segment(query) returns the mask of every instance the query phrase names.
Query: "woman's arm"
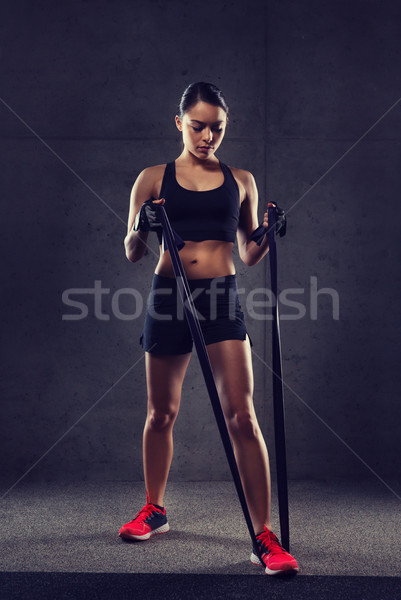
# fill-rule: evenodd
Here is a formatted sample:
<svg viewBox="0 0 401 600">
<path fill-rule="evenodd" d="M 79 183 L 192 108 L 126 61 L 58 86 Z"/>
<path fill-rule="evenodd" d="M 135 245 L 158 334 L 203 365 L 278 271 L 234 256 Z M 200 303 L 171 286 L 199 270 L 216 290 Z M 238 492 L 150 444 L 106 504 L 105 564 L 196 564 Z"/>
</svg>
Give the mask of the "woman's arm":
<svg viewBox="0 0 401 600">
<path fill-rule="evenodd" d="M 245 197 L 241 204 L 240 216 L 237 234 L 237 238 L 240 258 L 248 266 L 252 266 L 256 264 L 267 254 L 269 249 L 268 236 L 266 235 L 261 245 L 259 246 L 249 238 L 253 231 L 259 226 L 257 210 L 258 206 L 258 190 L 253 176 L 249 171 L 241 170 L 238 175 L 245 191 Z M 263 218 L 263 224 L 267 229 L 268 225 L 268 215 L 267 208 Z"/>
<path fill-rule="evenodd" d="M 147 245 L 148 232 L 136 231 L 132 229 L 137 214 L 140 210 L 144 202 L 153 195 L 155 185 L 155 181 L 159 175 L 160 171 L 159 165 L 158 167 L 149 167 L 145 169 L 140 173 L 133 186 L 130 197 L 130 203 L 127 234 L 124 240 L 125 252 L 128 259 L 132 262 L 137 262 L 144 256 Z"/>
</svg>

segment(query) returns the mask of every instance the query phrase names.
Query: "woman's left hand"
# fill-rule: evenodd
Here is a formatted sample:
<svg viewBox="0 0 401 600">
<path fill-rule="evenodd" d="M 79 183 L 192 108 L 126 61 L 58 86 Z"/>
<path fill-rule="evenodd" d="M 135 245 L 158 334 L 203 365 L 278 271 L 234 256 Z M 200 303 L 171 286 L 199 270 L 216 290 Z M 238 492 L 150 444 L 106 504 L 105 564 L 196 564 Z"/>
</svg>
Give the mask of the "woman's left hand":
<svg viewBox="0 0 401 600">
<path fill-rule="evenodd" d="M 263 218 L 263 226 L 266 228 L 268 228 L 268 210 L 265 211 Z M 270 202 L 268 202 L 268 207 L 271 207 L 276 206 L 274 203 Z M 276 213 L 277 211 L 277 207 L 276 208 Z"/>
<path fill-rule="evenodd" d="M 280 238 L 284 236 L 286 232 L 286 216 L 285 211 L 281 208 L 275 203 L 269 201 L 268 208 L 272 207 L 276 207 L 276 225 L 275 232 L 280 235 Z M 263 225 L 267 230 L 268 226 L 268 210 L 265 211 L 263 218 Z"/>
</svg>

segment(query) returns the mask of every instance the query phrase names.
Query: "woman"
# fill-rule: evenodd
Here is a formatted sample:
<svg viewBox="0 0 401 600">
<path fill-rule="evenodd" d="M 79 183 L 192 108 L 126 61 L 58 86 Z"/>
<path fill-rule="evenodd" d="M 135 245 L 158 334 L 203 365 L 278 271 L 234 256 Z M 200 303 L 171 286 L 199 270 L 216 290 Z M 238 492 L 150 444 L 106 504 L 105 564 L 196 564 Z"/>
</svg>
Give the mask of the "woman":
<svg viewBox="0 0 401 600">
<path fill-rule="evenodd" d="M 222 92 L 211 84 L 200 82 L 189 85 L 182 96 L 175 122 L 182 135 L 183 151 L 174 162 L 147 168 L 140 173 L 132 189 L 127 234 L 125 241 L 126 257 L 133 262 L 140 260 L 145 253 L 148 231 L 135 230 L 133 224 L 145 201 L 151 197 L 155 205 L 164 204 L 173 229 L 185 240 L 180 257 L 193 294 L 215 380 L 234 450 L 252 521 L 268 574 L 293 573 L 299 570 L 296 560 L 282 548 L 272 530 L 270 516 L 271 487 L 268 454 L 253 406 L 253 378 L 250 342 L 238 298 L 235 269 L 232 254 L 236 236 L 241 259 L 248 267 L 257 264 L 268 252 L 268 236 L 259 246 L 248 238 L 258 225 L 258 193 L 252 173 L 241 169 L 228 167 L 219 161 L 215 155 L 224 137 L 228 119 L 228 107 Z M 148 408 L 143 437 L 143 455 L 147 502 L 131 521 L 121 528 L 119 535 L 126 539 L 145 540 L 155 533 L 166 533 L 169 529 L 163 501 L 173 450 L 173 426 L 179 410 L 183 380 L 191 357 L 192 339 L 184 315 L 180 314 L 176 283 L 169 253 L 161 248 L 148 302 L 143 333 L 140 340 L 145 351 L 148 398 Z M 254 550 L 250 561 L 260 564 Z M 268 226 L 266 208 L 263 225 Z"/>
</svg>

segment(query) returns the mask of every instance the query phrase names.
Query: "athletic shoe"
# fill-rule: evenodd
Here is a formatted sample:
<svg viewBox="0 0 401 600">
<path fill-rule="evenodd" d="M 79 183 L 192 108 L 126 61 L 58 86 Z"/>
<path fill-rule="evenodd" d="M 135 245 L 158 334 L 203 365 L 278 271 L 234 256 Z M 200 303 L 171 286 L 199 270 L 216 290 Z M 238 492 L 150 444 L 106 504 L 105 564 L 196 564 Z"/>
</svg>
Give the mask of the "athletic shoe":
<svg viewBox="0 0 401 600">
<path fill-rule="evenodd" d="M 276 535 L 265 526 L 264 531 L 257 535 L 256 538 L 259 547 L 261 551 L 262 557 L 266 567 L 265 572 L 270 575 L 289 574 L 294 574 L 299 571 L 299 568 L 297 562 L 280 544 Z M 254 548 L 250 559 L 253 564 L 263 566 Z"/>
<path fill-rule="evenodd" d="M 119 532 L 119 536 L 126 539 L 132 539 L 142 541 L 149 539 L 152 535 L 165 533 L 169 531 L 169 526 L 167 520 L 165 507 L 161 510 L 149 502 L 149 497 L 147 492 L 147 504 L 135 515 L 133 519 L 122 527 Z"/>
</svg>

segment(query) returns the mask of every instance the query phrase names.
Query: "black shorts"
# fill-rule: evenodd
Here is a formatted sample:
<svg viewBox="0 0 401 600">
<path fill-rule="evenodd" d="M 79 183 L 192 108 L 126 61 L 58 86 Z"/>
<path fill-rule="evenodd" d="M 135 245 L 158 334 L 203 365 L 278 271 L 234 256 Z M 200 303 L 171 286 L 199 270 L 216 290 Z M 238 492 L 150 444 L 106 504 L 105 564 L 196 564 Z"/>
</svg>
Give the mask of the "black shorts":
<svg viewBox="0 0 401 600">
<path fill-rule="evenodd" d="M 166 354 L 171 355 L 188 353 L 192 351 L 193 342 L 190 330 L 185 316 L 184 309 L 178 289 L 176 279 L 154 274 L 151 290 L 148 298 L 144 326 L 140 341 L 143 349 L 153 354 Z M 239 300 L 236 278 L 234 274 L 215 278 L 197 279 L 189 279 L 188 282 L 202 330 L 206 345 L 224 340 L 233 339 L 246 340 L 247 331 Z M 251 346 L 253 341 L 249 338 Z"/>
</svg>

